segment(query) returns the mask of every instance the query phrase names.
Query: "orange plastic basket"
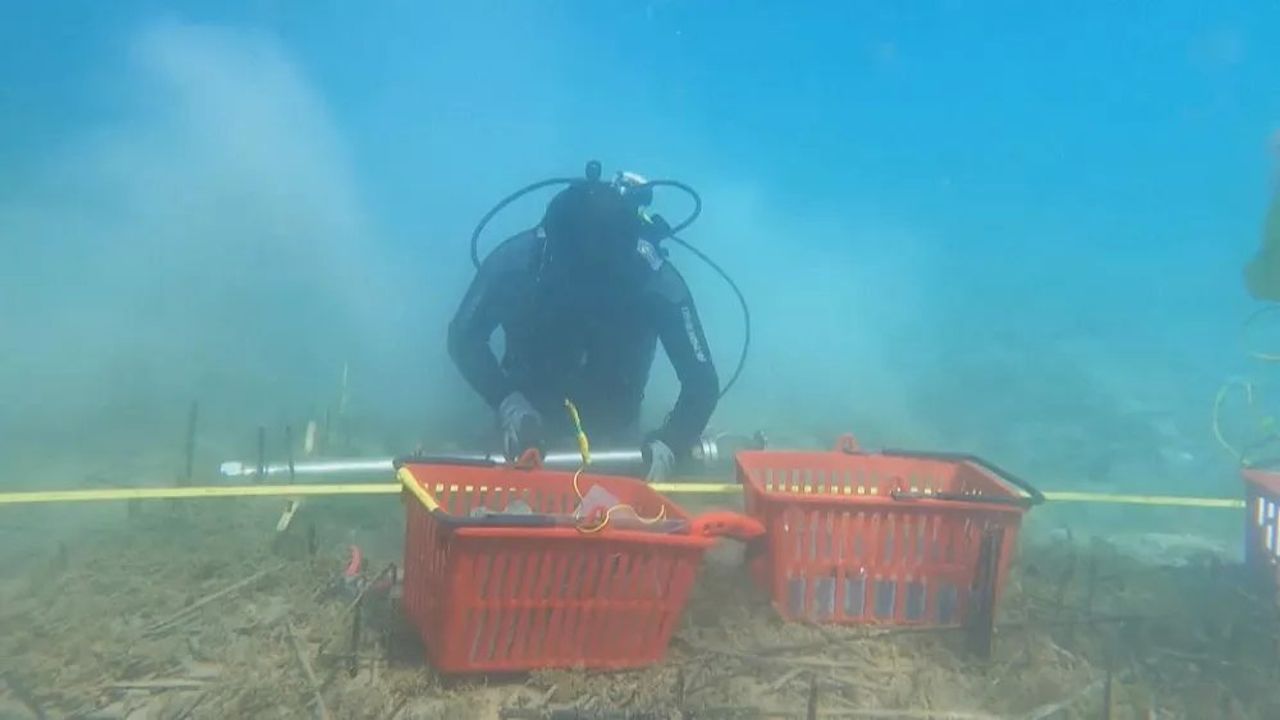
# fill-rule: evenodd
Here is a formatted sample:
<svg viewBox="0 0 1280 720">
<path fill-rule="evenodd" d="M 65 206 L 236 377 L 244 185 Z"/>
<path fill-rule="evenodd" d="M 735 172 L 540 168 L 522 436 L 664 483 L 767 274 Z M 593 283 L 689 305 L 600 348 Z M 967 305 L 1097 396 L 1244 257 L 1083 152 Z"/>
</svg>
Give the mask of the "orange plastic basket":
<svg viewBox="0 0 1280 720">
<path fill-rule="evenodd" d="M 669 532 L 606 526 L 594 533 L 564 521 L 581 501 L 570 473 L 487 465 L 437 464 L 407 461 L 399 464 L 400 478 L 406 489 L 407 525 L 404 565 L 403 608 L 422 638 L 431 664 L 441 673 L 512 672 L 561 667 L 621 669 L 645 666 L 661 661 L 687 601 L 705 550 L 714 543 L 713 535 L 757 535 L 763 531 L 756 522 L 735 513 L 714 513 L 695 519 L 642 482 L 630 478 L 582 475 L 577 486 L 584 495 L 599 484 L 645 519 L 659 515 L 685 528 Z M 528 504 L 534 514 L 470 516 L 477 507 L 499 512 L 518 498 Z"/>
<path fill-rule="evenodd" d="M 750 567 L 755 581 L 770 594 L 774 606 L 784 619 L 824 623 L 944 626 L 964 624 L 973 598 L 982 544 L 988 530 L 999 530 L 997 572 L 989 600 L 994 608 L 1014 551 L 1021 517 L 1029 506 L 1043 501 L 1043 496 L 1029 485 L 972 456 L 896 451 L 861 453 L 852 437 L 844 437 L 834 452 L 745 451 L 737 455 L 737 475 L 744 488 L 747 513 L 766 526 L 766 539 L 755 547 Z"/>
</svg>

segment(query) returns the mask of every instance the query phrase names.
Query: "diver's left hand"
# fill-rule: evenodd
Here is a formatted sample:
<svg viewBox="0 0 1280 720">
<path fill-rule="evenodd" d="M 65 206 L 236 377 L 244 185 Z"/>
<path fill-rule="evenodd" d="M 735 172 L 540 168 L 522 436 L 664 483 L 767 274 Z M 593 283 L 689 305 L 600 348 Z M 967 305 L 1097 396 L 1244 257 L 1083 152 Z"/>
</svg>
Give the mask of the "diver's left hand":
<svg viewBox="0 0 1280 720">
<path fill-rule="evenodd" d="M 666 481 L 671 475 L 676 462 L 675 454 L 670 447 L 660 440 L 652 440 L 644 447 L 644 454 L 648 462 L 648 470 L 645 481 L 649 483 Z"/>
</svg>

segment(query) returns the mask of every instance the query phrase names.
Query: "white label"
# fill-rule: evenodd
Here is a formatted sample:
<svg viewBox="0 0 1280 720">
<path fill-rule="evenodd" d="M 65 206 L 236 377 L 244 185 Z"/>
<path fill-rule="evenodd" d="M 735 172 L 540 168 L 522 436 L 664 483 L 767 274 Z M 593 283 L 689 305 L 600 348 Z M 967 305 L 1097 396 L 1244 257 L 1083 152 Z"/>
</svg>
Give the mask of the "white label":
<svg viewBox="0 0 1280 720">
<path fill-rule="evenodd" d="M 706 363 L 706 354 L 700 342 L 695 329 L 691 309 L 687 306 L 682 306 L 681 310 L 687 334 L 697 360 L 701 363 Z"/>
</svg>

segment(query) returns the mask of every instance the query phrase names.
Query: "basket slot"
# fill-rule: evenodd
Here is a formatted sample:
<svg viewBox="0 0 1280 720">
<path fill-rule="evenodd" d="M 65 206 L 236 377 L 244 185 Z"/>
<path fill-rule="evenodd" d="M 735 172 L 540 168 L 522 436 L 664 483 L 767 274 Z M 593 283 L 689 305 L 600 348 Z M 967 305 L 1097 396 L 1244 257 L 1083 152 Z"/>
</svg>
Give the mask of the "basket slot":
<svg viewBox="0 0 1280 720">
<path fill-rule="evenodd" d="M 561 588 L 561 604 L 564 610 L 561 616 L 561 625 L 558 631 L 559 642 L 551 656 L 559 658 L 571 656 L 575 647 L 579 644 L 580 631 L 583 623 L 583 612 L 580 600 L 583 594 L 582 588 L 586 562 L 586 555 L 576 555 L 570 562 L 565 578 L 565 583 Z"/>
<path fill-rule="evenodd" d="M 553 603 L 548 620 L 547 629 L 542 649 L 543 657 L 550 658 L 559 656 L 560 649 L 558 641 L 562 641 L 564 636 L 563 629 L 568 608 L 566 604 L 561 601 L 565 595 L 564 589 L 568 580 L 571 570 L 570 566 L 575 558 L 565 555 L 561 555 L 556 558 L 551 584 L 549 588 L 549 601 Z"/>
<path fill-rule="evenodd" d="M 615 606 L 643 608 L 638 602 L 644 595 L 646 577 L 651 577 L 649 564 L 644 556 L 626 554 L 618 556 L 615 562 L 611 563 L 611 590 L 608 595 L 608 601 Z M 617 642 L 616 651 L 629 653 L 638 652 L 646 629 L 643 615 L 639 616 L 625 610 L 619 609 L 614 613 L 604 631 Z"/>
<path fill-rule="evenodd" d="M 544 552 L 535 553 L 537 567 L 536 582 L 531 585 L 531 597 L 536 610 L 532 613 L 524 649 L 526 658 L 541 658 L 545 651 L 544 645 L 547 635 L 551 612 L 548 601 L 557 565 L 554 557 Z"/>
<path fill-rule="evenodd" d="M 876 620 L 887 621 L 894 617 L 897 598 L 897 585 L 893 580 L 877 577 L 874 581 L 874 598 L 873 613 Z"/>
<path fill-rule="evenodd" d="M 516 597 L 520 602 L 518 608 L 513 635 L 513 643 L 508 652 L 507 657 L 512 660 L 520 660 L 527 657 L 531 623 L 537 607 L 535 603 L 539 582 L 539 572 L 542 554 L 534 552 L 523 552 L 519 560 L 522 580 L 517 588 Z"/>
<path fill-rule="evenodd" d="M 937 610 L 936 623 L 946 625 L 955 623 L 959 617 L 959 594 L 956 586 L 943 580 L 937 589 L 936 602 Z"/>
<path fill-rule="evenodd" d="M 586 634 L 590 621 L 590 609 L 583 600 L 591 596 L 591 589 L 588 584 L 595 558 L 593 553 L 583 553 L 572 566 L 576 569 L 567 578 L 566 604 L 569 610 L 564 618 L 566 624 L 561 630 L 563 641 L 557 657 L 579 657 L 587 661 Z"/>
<path fill-rule="evenodd" d="M 470 658 L 472 662 L 509 662 L 541 653 L 546 628 L 547 603 L 539 598 L 547 592 L 547 582 L 540 570 L 549 564 L 540 552 L 497 552 L 490 559 L 482 557 L 476 561 L 477 602 L 469 616 L 466 634 L 471 640 Z"/>
<path fill-rule="evenodd" d="M 506 600 L 501 607 L 502 620 L 497 651 L 497 658 L 510 661 L 517 638 L 516 631 L 518 623 L 524 613 L 528 611 L 528 602 L 509 602 L 513 600 L 524 600 L 524 584 L 527 583 L 526 564 L 528 553 L 522 552 L 517 555 L 508 557 L 508 568 L 503 595 Z"/>
<path fill-rule="evenodd" d="M 884 517 L 883 530 L 882 556 L 878 560 L 880 565 L 887 568 L 896 565 L 895 551 L 901 547 L 897 542 L 897 530 L 900 523 L 899 516 L 890 514 Z"/>
<path fill-rule="evenodd" d="M 606 638 L 601 637 L 604 633 L 600 632 L 603 621 L 607 620 L 607 610 L 593 599 L 604 573 L 602 553 L 594 550 L 585 556 L 578 588 L 578 611 L 575 616 L 576 622 L 568 636 L 572 639 L 566 650 L 566 656 L 577 656 L 587 660 L 601 655 L 601 644 Z"/>
<path fill-rule="evenodd" d="M 866 607 L 867 579 L 866 573 L 860 570 L 857 574 L 844 576 L 839 590 L 844 594 L 840 605 L 846 618 L 860 618 L 864 615 Z"/>
<path fill-rule="evenodd" d="M 925 618 L 927 599 L 927 586 L 923 580 L 909 580 L 905 582 L 906 590 L 903 612 L 906 620 L 913 623 L 919 622 Z"/>
<path fill-rule="evenodd" d="M 504 512 L 515 500 L 520 498 L 521 494 L 519 490 L 506 486 L 495 486 L 487 489 L 487 500 L 478 504 L 491 512 Z"/>
<path fill-rule="evenodd" d="M 499 610 L 491 600 L 496 594 L 497 577 L 505 563 L 505 558 L 498 553 L 490 557 L 481 556 L 476 563 L 479 588 L 477 594 L 478 621 L 475 630 L 475 640 L 472 661 L 487 661 L 492 659 L 496 640 Z"/>
<path fill-rule="evenodd" d="M 632 572 L 630 558 L 620 553 L 609 553 L 605 564 L 604 577 L 598 596 L 600 602 L 610 609 L 602 627 L 604 635 L 611 639 L 612 645 L 607 645 L 596 655 L 603 656 L 609 653 L 615 647 L 629 647 L 632 639 L 628 632 L 627 623 L 633 593 L 628 593 L 625 582 Z"/>
</svg>

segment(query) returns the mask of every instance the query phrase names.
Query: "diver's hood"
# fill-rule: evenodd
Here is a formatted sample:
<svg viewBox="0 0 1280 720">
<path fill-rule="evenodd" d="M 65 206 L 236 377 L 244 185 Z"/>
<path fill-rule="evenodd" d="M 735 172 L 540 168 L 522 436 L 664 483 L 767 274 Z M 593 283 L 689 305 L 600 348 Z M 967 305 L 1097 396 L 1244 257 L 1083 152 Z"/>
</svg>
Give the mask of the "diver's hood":
<svg viewBox="0 0 1280 720">
<path fill-rule="evenodd" d="M 541 226 L 546 236 L 551 262 L 565 262 L 588 269 L 598 266 L 601 270 L 616 269 L 629 265 L 636 260 L 636 247 L 641 234 L 642 221 L 636 207 L 614 188 L 604 182 L 581 182 L 568 187 L 555 196 L 548 206 Z"/>
</svg>

